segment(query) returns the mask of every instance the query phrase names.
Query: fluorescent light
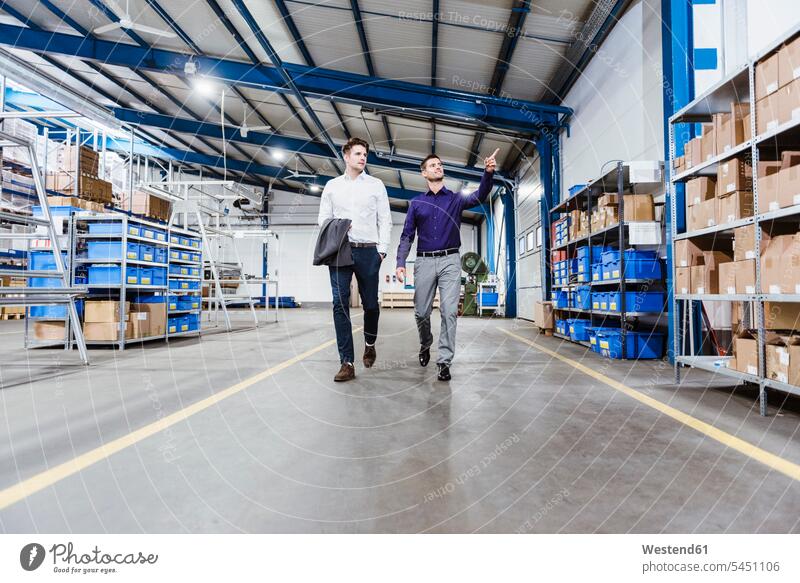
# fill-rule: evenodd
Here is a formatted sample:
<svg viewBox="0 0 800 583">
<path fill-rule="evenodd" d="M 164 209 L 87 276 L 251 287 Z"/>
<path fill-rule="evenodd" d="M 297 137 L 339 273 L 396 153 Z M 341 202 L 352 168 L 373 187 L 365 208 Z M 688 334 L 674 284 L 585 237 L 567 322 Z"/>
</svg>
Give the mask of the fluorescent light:
<svg viewBox="0 0 800 583">
<path fill-rule="evenodd" d="M 315 192 L 315 193 L 320 191 L 320 187 L 316 184 L 312 184 L 310 187 L 311 192 Z"/>
<path fill-rule="evenodd" d="M 217 93 L 218 89 L 217 85 L 205 78 L 200 77 L 195 80 L 193 84 L 195 89 L 202 95 L 208 97 L 212 96 Z"/>
<path fill-rule="evenodd" d="M 280 161 L 284 159 L 286 155 L 284 151 L 279 149 L 273 149 L 271 153 L 273 159 Z"/>
</svg>

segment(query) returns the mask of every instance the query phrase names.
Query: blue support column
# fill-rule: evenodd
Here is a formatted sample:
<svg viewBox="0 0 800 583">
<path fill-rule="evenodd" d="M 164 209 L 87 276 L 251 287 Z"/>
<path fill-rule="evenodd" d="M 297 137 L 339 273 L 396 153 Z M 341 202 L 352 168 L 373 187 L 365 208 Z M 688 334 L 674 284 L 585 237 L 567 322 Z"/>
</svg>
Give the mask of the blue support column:
<svg viewBox="0 0 800 583">
<path fill-rule="evenodd" d="M 551 218 L 550 213 L 558 198 L 560 179 L 557 169 L 561 167 L 558 163 L 559 151 L 557 137 L 553 139 L 543 135 L 537 141 L 537 149 L 539 154 L 540 174 L 542 185 L 542 196 L 540 200 L 540 222 L 542 231 L 541 270 L 542 299 L 547 300 L 551 298 L 550 256 L 550 228 Z"/>
<path fill-rule="evenodd" d="M 496 274 L 497 270 L 495 252 L 495 233 L 494 235 L 495 228 L 493 216 L 493 213 L 486 215 L 486 225 L 487 231 L 486 242 L 486 260 L 491 273 Z M 490 194 L 489 201 L 490 206 L 494 204 L 494 196 Z"/>
<path fill-rule="evenodd" d="M 514 208 L 516 193 L 505 188 L 502 197 L 504 213 L 505 244 L 506 258 L 506 280 L 505 284 L 506 292 L 506 301 L 505 318 L 515 318 L 517 314 L 516 266 L 516 237 L 515 214 Z"/>
<path fill-rule="evenodd" d="M 662 62 L 664 79 L 663 88 L 663 103 L 665 126 L 665 134 L 664 138 L 667 182 L 672 171 L 669 161 L 669 119 L 675 112 L 689 103 L 694 97 L 693 28 L 692 1 L 684 0 L 662 0 Z M 668 323 L 669 327 L 668 346 L 672 346 L 675 333 L 673 313 L 674 271 L 672 252 L 672 222 L 677 221 L 679 229 L 683 227 L 685 219 L 685 206 L 684 187 L 681 183 L 675 187 L 676 216 L 672 217 L 670 199 L 666 205 L 667 258 Z M 685 138 L 675 136 L 676 155 L 682 155 Z M 699 312 L 691 316 L 696 318 L 695 329 L 699 331 Z M 669 351 L 670 361 L 674 361 L 674 354 Z"/>
</svg>

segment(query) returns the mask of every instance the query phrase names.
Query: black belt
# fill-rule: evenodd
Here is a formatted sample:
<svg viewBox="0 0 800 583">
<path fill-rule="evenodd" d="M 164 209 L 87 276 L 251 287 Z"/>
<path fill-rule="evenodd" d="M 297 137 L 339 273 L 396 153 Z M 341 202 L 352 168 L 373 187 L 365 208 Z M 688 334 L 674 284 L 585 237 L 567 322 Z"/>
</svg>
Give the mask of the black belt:
<svg viewBox="0 0 800 583">
<path fill-rule="evenodd" d="M 377 243 L 359 243 L 351 242 L 350 245 L 353 248 L 366 248 L 377 247 Z"/>
<path fill-rule="evenodd" d="M 435 251 L 428 251 L 430 252 L 418 251 L 417 253 L 417 257 L 440 257 L 449 255 L 454 254 L 459 252 L 459 248 L 454 248 L 452 249 L 443 250 Z"/>
</svg>

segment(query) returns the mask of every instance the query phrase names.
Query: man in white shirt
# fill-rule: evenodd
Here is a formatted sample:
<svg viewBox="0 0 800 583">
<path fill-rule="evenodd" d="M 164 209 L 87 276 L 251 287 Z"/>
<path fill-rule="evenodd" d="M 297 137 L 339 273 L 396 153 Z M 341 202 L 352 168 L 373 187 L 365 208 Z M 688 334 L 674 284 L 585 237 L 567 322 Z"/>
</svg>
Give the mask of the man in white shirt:
<svg viewBox="0 0 800 583">
<path fill-rule="evenodd" d="M 388 251 L 392 221 L 387 192 L 382 181 L 366 174 L 365 169 L 369 147 L 363 139 L 351 138 L 343 147 L 343 154 L 346 165 L 345 174 L 328 181 L 322 193 L 318 221 L 320 226 L 329 218 L 350 219 L 352 223 L 348 236 L 352 249 L 353 265 L 344 267 L 329 266 L 333 300 L 333 311 L 341 368 L 334 378 L 336 382 L 348 381 L 355 378 L 353 337 L 349 311 L 351 279 L 355 273 L 364 312 L 364 325 L 365 347 L 363 362 L 367 369 L 374 364 L 376 358 L 375 343 L 377 338 L 379 314 L 378 295 L 380 266 Z"/>
</svg>

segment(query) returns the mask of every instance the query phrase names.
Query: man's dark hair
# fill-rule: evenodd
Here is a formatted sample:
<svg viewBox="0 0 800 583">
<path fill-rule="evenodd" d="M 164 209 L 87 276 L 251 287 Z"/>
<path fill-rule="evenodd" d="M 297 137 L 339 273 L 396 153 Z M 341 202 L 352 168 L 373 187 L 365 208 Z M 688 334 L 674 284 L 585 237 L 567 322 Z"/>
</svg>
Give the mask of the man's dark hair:
<svg viewBox="0 0 800 583">
<path fill-rule="evenodd" d="M 428 161 L 432 159 L 438 159 L 441 163 L 441 158 L 435 154 L 430 154 L 424 158 L 421 163 L 420 166 L 421 171 L 425 169 Z"/>
<path fill-rule="evenodd" d="M 343 154 L 347 154 L 354 146 L 361 146 L 365 148 L 367 155 L 369 152 L 369 146 L 367 142 L 361 138 L 353 137 L 348 140 L 344 145 L 342 149 Z"/>
</svg>

